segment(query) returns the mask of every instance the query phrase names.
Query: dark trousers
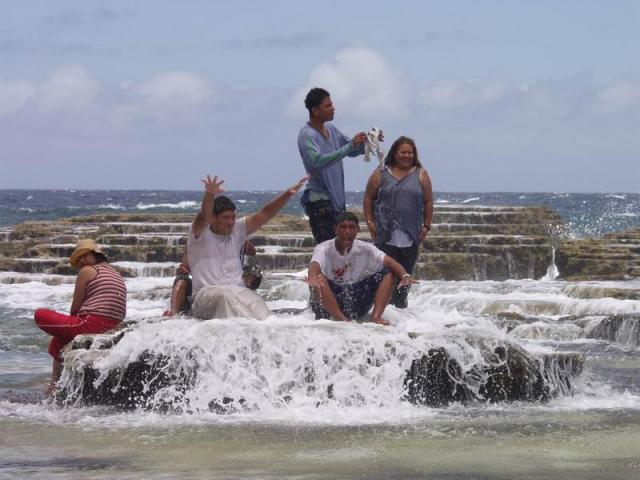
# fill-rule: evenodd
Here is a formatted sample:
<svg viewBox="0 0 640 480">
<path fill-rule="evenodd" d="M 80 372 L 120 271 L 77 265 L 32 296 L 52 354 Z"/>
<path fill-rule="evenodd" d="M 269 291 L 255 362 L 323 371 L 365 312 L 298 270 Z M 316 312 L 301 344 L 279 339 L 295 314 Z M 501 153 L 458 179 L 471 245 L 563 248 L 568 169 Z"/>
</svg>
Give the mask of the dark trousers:
<svg viewBox="0 0 640 480">
<path fill-rule="evenodd" d="M 376 245 L 379 249 L 402 265 L 407 272 L 411 274 L 415 266 L 417 260 L 419 247 L 416 243 L 411 246 L 402 248 L 386 244 L 382 245 Z M 390 303 L 398 308 L 406 308 L 408 305 L 408 292 L 410 287 L 403 287 L 400 289 L 394 288 Z"/>
<path fill-rule="evenodd" d="M 313 236 L 317 244 L 335 237 L 334 225 L 337 213 L 334 208 L 330 200 L 318 200 L 320 201 L 310 202 L 305 205 L 305 212 L 309 218 L 310 225 Z"/>
<path fill-rule="evenodd" d="M 331 290 L 335 297 L 339 307 L 343 314 L 352 320 L 356 320 L 366 315 L 373 305 L 377 291 L 388 270 L 383 269 L 378 272 L 352 284 L 339 285 L 330 280 L 328 282 Z M 317 319 L 326 318 L 330 318 L 330 316 L 324 309 L 318 297 L 311 290 L 310 305 Z"/>
</svg>

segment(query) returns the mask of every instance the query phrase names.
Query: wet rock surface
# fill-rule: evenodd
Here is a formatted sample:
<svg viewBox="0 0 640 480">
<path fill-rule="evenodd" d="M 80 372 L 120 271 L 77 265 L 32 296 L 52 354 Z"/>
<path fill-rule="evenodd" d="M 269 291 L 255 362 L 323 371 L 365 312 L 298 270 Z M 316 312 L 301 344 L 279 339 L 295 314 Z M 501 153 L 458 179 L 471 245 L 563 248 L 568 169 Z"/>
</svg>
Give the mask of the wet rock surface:
<svg viewBox="0 0 640 480">
<path fill-rule="evenodd" d="M 573 379 L 582 372 L 584 361 L 583 354 L 572 352 L 559 352 L 533 354 L 514 344 L 507 342 L 491 349 L 480 346 L 483 359 L 463 368 L 444 347 L 433 347 L 412 361 L 404 376 L 404 400 L 418 406 L 442 407 L 454 402 L 508 402 L 512 401 L 543 402 L 557 396 L 571 394 Z M 178 360 L 162 352 L 146 350 L 120 367 L 105 368 L 103 363 L 112 349 L 123 337 L 138 327 L 133 321 L 122 328 L 103 334 L 78 336 L 64 351 L 64 372 L 55 398 L 58 403 L 68 405 L 109 405 L 123 410 L 144 409 L 165 412 L 189 412 L 189 391 L 197 382 L 200 375 L 208 376 L 210 368 L 227 369 L 225 364 L 210 365 L 198 362 L 198 351 L 184 351 Z M 252 407 L 242 398 L 222 397 L 205 398 L 209 410 L 218 414 L 225 414 Z M 308 384 L 307 389 L 315 390 L 316 372 L 313 365 L 300 365 L 303 383 Z M 337 388 L 331 383 L 326 390 L 324 403 L 330 402 L 335 398 Z M 380 358 L 372 350 L 369 363 L 381 367 Z M 288 404 L 293 398 L 283 392 L 281 401 Z M 236 359 L 230 358 L 226 360 L 232 364 Z M 421 335 L 407 334 L 415 338 Z M 323 362 L 331 361 L 328 356 Z"/>
<path fill-rule="evenodd" d="M 556 253 L 556 263 L 563 278 L 574 281 L 593 280 L 621 280 L 640 277 L 640 229 L 632 229 L 627 231 L 611 233 L 596 239 L 591 238 L 585 239 L 569 240 L 562 242 Z"/>
<path fill-rule="evenodd" d="M 413 361 L 405 379 L 406 397 L 411 403 L 435 407 L 445 406 L 452 402 L 486 401 L 490 402 L 521 401 L 535 402 L 548 400 L 557 395 L 570 393 L 572 379 L 581 373 L 585 358 L 580 354 L 574 352 L 545 354 L 537 357 L 514 345 L 507 345 L 496 348 L 493 353 L 487 356 L 485 364 L 476 366 L 464 371 L 456 360 L 451 358 L 448 352 L 443 348 L 432 349 L 420 358 Z"/>
<path fill-rule="evenodd" d="M 598 239 L 563 239 L 559 234 L 562 230 L 562 221 L 552 210 L 540 207 L 436 206 L 431 232 L 423 243 L 414 274 L 418 279 L 451 280 L 497 280 L 535 278 L 544 277 L 553 261 L 553 247 L 560 277 L 569 280 L 610 279 L 625 279 L 640 276 L 640 229 L 610 234 Z M 171 270 L 182 256 L 193 214 L 151 214 L 107 214 L 73 218 L 51 222 L 28 222 L 15 226 L 0 241 L 0 270 L 27 273 L 74 274 L 67 261 L 79 237 L 95 238 L 125 276 L 146 276 L 142 270 L 116 264 L 126 262 L 166 264 L 166 275 L 172 275 Z M 258 261 L 263 269 L 271 271 L 294 271 L 304 269 L 311 258 L 314 242 L 305 219 L 288 215 L 277 217 L 252 237 L 258 251 Z M 359 237 L 367 241 L 368 233 L 363 223 Z"/>
<path fill-rule="evenodd" d="M 419 278 L 454 280 L 496 280 L 542 277 L 546 272 L 552 257 L 551 238 L 561 221 L 550 209 L 533 207 L 488 207 L 438 206 L 435 211 L 434 220 L 430 234 L 423 243 L 415 274 Z M 119 262 L 154 263 L 175 264 L 181 259 L 193 214 L 103 214 L 89 217 L 73 218 L 52 222 L 31 222 L 17 225 L 0 244 L 0 271 L 35 272 L 73 275 L 67 260 L 78 238 L 87 237 L 95 239 L 126 276 L 140 276 L 145 274 Z M 314 244 L 306 219 L 283 215 L 277 217 L 252 237 L 258 251 L 258 262 L 263 269 L 273 271 L 293 271 L 306 268 L 311 257 Z M 368 240 L 368 230 L 361 224 L 361 239 Z"/>
</svg>

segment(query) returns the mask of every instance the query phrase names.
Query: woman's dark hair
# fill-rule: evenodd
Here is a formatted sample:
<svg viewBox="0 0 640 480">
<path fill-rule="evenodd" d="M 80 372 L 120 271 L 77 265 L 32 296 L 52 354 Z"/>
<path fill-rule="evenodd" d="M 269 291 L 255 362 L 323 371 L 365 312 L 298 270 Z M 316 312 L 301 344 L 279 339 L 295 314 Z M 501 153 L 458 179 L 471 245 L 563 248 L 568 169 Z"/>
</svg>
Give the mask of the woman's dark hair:
<svg viewBox="0 0 640 480">
<path fill-rule="evenodd" d="M 310 90 L 307 94 L 304 103 L 310 114 L 312 113 L 312 109 L 319 106 L 325 98 L 330 96 L 329 92 L 323 88 L 315 87 Z"/>
<path fill-rule="evenodd" d="M 218 196 L 214 199 L 213 214 L 218 215 L 224 211 L 230 210 L 235 211 L 237 207 L 233 201 L 226 196 L 222 195 Z"/>
<path fill-rule="evenodd" d="M 395 166 L 395 156 L 397 152 L 401 145 L 406 144 L 410 145 L 412 147 L 414 158 L 414 167 L 423 168 L 419 160 L 417 149 L 416 145 L 413 139 L 405 136 L 400 136 L 392 145 L 386 157 L 384 162 L 385 166 Z"/>
<path fill-rule="evenodd" d="M 105 254 L 93 251 L 90 253 L 93 253 L 98 263 L 104 262 L 108 262 L 108 260 Z"/>
</svg>

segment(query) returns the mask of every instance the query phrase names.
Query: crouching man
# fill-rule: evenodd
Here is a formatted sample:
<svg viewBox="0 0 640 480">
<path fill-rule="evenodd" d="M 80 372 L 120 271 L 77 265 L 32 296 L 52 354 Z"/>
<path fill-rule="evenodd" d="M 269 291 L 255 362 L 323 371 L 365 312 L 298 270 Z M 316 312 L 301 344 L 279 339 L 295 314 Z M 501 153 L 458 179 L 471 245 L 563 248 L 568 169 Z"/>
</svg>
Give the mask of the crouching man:
<svg viewBox="0 0 640 480">
<path fill-rule="evenodd" d="M 306 183 L 307 177 L 302 179 L 268 203 L 257 212 L 236 221 L 236 206 L 228 197 L 221 195 L 223 181 L 208 176 L 203 180 L 205 191 L 201 208 L 192 225 L 187 245 L 188 261 L 192 275 L 193 300 L 192 313 L 195 318 L 204 319 L 234 317 L 265 319 L 270 313 L 263 299 L 253 291 L 246 287 L 242 277 L 243 273 L 241 261 L 238 253 L 248 236 L 257 230 L 277 214 L 294 194 Z"/>
<path fill-rule="evenodd" d="M 317 318 L 329 318 L 340 321 L 348 321 L 357 319 L 365 315 L 373 305 L 371 322 L 386 325 L 390 323 L 381 317 L 390 299 L 394 283 L 394 276 L 399 278 L 398 288 L 416 283 L 400 264 L 370 243 L 356 239 L 359 229 L 358 217 L 350 212 L 343 212 L 336 217 L 335 230 L 335 238 L 316 245 L 308 270 L 308 281 L 311 287 L 311 306 Z"/>
</svg>

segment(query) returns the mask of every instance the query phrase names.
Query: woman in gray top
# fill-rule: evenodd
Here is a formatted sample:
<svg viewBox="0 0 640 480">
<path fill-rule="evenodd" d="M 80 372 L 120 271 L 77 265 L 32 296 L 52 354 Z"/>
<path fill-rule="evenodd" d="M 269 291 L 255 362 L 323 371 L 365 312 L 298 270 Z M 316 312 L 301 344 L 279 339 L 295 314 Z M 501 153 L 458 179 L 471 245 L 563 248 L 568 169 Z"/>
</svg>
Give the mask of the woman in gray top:
<svg viewBox="0 0 640 480">
<path fill-rule="evenodd" d="M 364 200 L 364 213 L 369 231 L 376 246 L 400 263 L 411 274 L 417 260 L 419 244 L 430 231 L 433 212 L 433 197 L 430 177 L 419 161 L 417 149 L 414 141 L 410 138 L 401 135 L 393 144 L 385 160 L 383 167 L 374 171 L 368 180 Z M 399 308 L 406 308 L 408 287 L 399 290 L 395 289 L 390 303 Z"/>
</svg>

